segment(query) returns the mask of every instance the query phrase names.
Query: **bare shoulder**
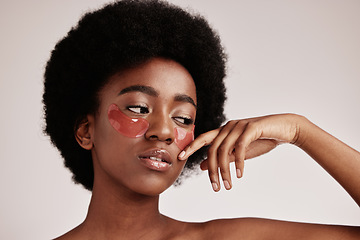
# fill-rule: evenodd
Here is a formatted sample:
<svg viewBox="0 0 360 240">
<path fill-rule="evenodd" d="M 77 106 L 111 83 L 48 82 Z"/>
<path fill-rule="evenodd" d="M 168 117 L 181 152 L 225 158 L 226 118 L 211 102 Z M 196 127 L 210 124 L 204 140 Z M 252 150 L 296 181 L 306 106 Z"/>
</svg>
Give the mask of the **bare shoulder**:
<svg viewBox="0 0 360 240">
<path fill-rule="evenodd" d="M 257 218 L 236 218 L 234 219 L 222 219 L 214 220 L 202 223 L 187 223 L 178 221 L 174 221 L 174 224 L 176 231 L 169 231 L 165 239 L 178 240 L 182 239 L 191 240 L 210 240 L 214 239 L 241 240 L 254 240 L 258 239 L 265 240 L 283 240 L 293 239 L 320 240 L 324 239 L 329 240 L 336 239 L 351 240 L 360 239 L 360 226 L 345 226 L 318 224 L 303 223 Z M 80 234 L 79 227 L 55 239 L 55 240 L 84 239 L 85 234 Z"/>
<path fill-rule="evenodd" d="M 202 233 L 206 235 L 206 239 L 228 239 L 230 240 L 235 239 L 240 240 L 255 239 L 270 240 L 275 239 L 279 240 L 286 239 L 305 239 L 309 240 L 314 239 L 319 240 L 324 239 L 328 240 L 335 239 L 360 239 L 360 227 L 352 226 L 343 226 L 318 224 L 302 223 L 256 218 L 237 218 L 235 219 L 220 219 L 207 222 L 202 226 Z"/>
</svg>

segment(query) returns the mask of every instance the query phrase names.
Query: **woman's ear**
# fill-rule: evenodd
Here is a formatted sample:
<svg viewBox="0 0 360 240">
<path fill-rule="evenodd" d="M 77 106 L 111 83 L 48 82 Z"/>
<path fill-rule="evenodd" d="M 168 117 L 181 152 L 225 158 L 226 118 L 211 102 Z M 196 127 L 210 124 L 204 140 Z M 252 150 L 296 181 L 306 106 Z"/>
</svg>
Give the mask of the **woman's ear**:
<svg viewBox="0 0 360 240">
<path fill-rule="evenodd" d="M 93 148 L 93 144 L 91 126 L 92 126 L 91 119 L 93 119 L 89 116 L 87 116 L 78 126 L 76 130 L 75 128 L 75 137 L 77 141 L 81 147 L 87 150 L 91 150 Z"/>
</svg>

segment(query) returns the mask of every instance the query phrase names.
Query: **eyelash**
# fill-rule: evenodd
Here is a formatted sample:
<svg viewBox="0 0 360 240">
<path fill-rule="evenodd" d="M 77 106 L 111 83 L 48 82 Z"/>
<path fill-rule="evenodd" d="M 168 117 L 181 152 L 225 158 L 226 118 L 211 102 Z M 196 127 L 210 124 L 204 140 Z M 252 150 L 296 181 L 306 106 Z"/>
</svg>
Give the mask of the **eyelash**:
<svg viewBox="0 0 360 240">
<path fill-rule="evenodd" d="M 130 111 L 136 114 L 145 114 L 149 113 L 149 111 L 148 107 L 139 105 L 134 105 L 130 106 L 125 107 Z M 181 124 L 188 125 L 190 125 L 194 123 L 194 121 L 190 118 L 186 117 L 182 117 L 178 116 L 180 117 L 173 117 L 173 119 L 174 119 Z M 133 110 L 135 109 L 139 109 L 139 111 Z"/>
<path fill-rule="evenodd" d="M 190 125 L 194 123 L 194 122 L 191 118 L 183 117 L 174 117 L 174 119 L 182 124 L 186 125 Z"/>
<path fill-rule="evenodd" d="M 127 109 L 132 112 L 138 114 L 145 114 L 149 113 L 149 111 L 148 107 L 139 105 L 136 105 L 132 106 L 128 106 Z M 139 113 L 138 111 L 131 110 L 133 109 L 140 109 Z"/>
</svg>

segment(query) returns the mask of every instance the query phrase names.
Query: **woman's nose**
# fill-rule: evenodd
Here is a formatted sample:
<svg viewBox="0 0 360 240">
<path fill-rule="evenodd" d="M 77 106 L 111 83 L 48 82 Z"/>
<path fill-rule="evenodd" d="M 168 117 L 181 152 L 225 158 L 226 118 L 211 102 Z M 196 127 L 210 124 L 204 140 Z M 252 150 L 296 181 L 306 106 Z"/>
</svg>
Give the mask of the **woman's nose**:
<svg viewBox="0 0 360 240">
<path fill-rule="evenodd" d="M 154 115 L 147 119 L 149 123 L 149 127 L 146 133 L 145 134 L 145 138 L 149 140 L 157 140 L 171 144 L 174 140 L 174 129 L 173 122 L 171 118 L 165 114 L 156 114 L 158 115 Z"/>
</svg>

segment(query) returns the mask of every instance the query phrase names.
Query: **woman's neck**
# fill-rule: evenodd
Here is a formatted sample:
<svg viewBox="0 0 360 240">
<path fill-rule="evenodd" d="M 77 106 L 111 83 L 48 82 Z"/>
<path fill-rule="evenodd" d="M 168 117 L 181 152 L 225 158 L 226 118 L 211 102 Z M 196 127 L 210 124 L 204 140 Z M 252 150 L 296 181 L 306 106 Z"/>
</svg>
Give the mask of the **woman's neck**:
<svg viewBox="0 0 360 240">
<path fill-rule="evenodd" d="M 115 236 L 121 237 L 128 236 L 126 239 L 135 239 L 147 235 L 152 236 L 164 231 L 171 220 L 165 216 L 161 215 L 158 209 L 159 196 L 147 196 L 122 189 L 117 186 L 111 187 L 108 184 L 107 187 L 98 187 L 105 185 L 95 183 L 87 217 L 83 223 L 79 227 L 93 236 L 95 235 L 99 237 L 110 239 L 115 239 Z"/>
</svg>

